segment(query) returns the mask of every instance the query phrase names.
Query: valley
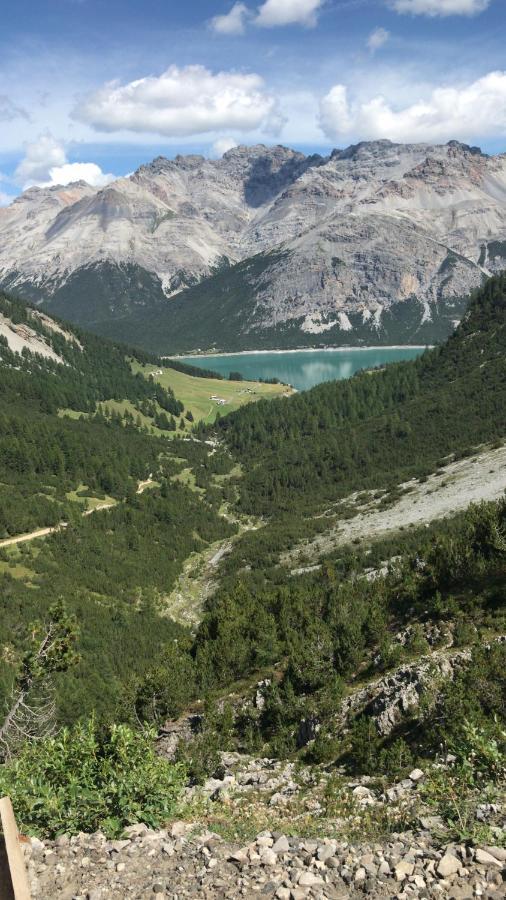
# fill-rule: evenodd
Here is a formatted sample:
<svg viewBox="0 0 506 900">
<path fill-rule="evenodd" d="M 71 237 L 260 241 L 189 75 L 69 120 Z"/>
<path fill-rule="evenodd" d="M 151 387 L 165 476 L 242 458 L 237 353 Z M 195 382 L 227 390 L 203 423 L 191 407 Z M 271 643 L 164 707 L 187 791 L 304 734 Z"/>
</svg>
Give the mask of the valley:
<svg viewBox="0 0 506 900">
<path fill-rule="evenodd" d="M 103 832 L 105 842 L 148 820 L 155 836 L 177 817 L 181 829 L 203 828 L 221 833 L 225 860 L 214 865 L 233 893 L 237 852 L 245 889 L 267 888 L 267 865 L 297 891 L 288 861 L 292 836 L 327 847 L 301 856 L 299 880 L 310 890 L 362 892 L 362 872 L 338 842 L 357 848 L 382 896 L 388 897 L 406 869 L 432 890 L 462 886 L 470 870 L 480 886 L 488 878 L 484 855 L 502 842 L 504 798 L 504 601 L 506 453 L 505 384 L 506 280 L 498 275 L 471 297 L 467 314 L 447 341 L 418 355 L 297 392 L 285 385 L 213 377 L 213 359 L 163 360 L 55 321 L 53 327 L 16 299 L 1 297 L 5 329 L 0 351 L 3 391 L 0 400 L 0 478 L 2 541 L 0 548 L 0 698 L 6 707 L 20 685 L 44 628 L 58 635 L 55 669 L 34 667 L 27 696 L 35 703 L 51 685 L 51 732 L 24 746 L 11 724 L 1 726 L 0 790 L 13 796 L 21 827 L 50 841 L 64 828 L 70 837 L 58 845 L 62 860 L 83 833 Z M 78 888 L 73 864 L 57 886 L 51 866 L 32 875 L 41 897 Z M 93 771 L 99 802 L 69 807 L 68 786 Z M 97 881 L 114 897 L 123 891 L 121 871 L 96 867 Z M 119 764 L 136 810 L 132 816 L 109 783 Z M 474 848 L 447 881 L 445 861 L 462 842 Z M 8 341 L 21 330 L 33 347 L 20 354 Z M 57 801 L 42 807 L 35 802 L 34 791 L 50 792 Z M 132 855 L 123 871 L 141 884 Z M 265 854 L 285 834 L 280 857 Z M 335 876 L 320 855 L 339 860 Z M 220 887 L 211 876 L 206 882 L 211 893 Z M 96 772 L 97 758 L 112 761 Z"/>
</svg>

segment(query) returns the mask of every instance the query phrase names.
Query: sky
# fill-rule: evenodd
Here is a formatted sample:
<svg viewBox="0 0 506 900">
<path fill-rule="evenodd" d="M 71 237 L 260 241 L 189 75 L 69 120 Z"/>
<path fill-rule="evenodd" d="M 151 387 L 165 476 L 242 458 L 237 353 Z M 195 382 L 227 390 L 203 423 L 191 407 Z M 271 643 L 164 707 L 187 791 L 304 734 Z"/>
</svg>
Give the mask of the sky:
<svg viewBox="0 0 506 900">
<path fill-rule="evenodd" d="M 217 158 L 236 144 L 282 144 L 307 152 L 323 153 L 361 141 L 387 138 L 398 142 L 445 142 L 455 138 L 491 153 L 506 152 L 506 0 L 231 0 L 17 0 L 2 12 L 0 32 L 0 204 L 5 204 L 31 185 L 67 184 L 81 178 L 99 187 L 162 154 L 195 153 Z"/>
</svg>

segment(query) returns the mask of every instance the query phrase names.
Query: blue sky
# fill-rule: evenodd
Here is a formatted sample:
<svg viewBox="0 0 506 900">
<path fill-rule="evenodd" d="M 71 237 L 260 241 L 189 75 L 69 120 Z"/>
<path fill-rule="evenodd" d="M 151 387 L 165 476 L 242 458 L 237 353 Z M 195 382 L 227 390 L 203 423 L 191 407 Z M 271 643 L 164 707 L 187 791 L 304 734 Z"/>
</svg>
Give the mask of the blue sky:
<svg viewBox="0 0 506 900">
<path fill-rule="evenodd" d="M 324 152 L 364 139 L 443 142 L 455 137 L 494 153 L 506 151 L 506 0 L 212 0 L 194 0 L 184 3 L 156 0 L 19 0 L 3 13 L 0 35 L 0 203 L 32 184 L 66 183 L 82 176 L 95 185 L 131 171 L 154 156 L 193 152 L 216 157 L 235 143 L 282 143 L 306 151 Z"/>
</svg>

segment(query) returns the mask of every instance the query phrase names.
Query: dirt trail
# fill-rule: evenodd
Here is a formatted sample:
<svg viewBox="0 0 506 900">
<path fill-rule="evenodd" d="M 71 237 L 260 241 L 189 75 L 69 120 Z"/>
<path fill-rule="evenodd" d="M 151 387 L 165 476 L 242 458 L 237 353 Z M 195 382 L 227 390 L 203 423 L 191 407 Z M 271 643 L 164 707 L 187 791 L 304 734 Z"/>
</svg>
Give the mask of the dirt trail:
<svg viewBox="0 0 506 900">
<path fill-rule="evenodd" d="M 54 526 L 38 529 L 31 532 L 0 540 L 0 549 L 17 544 L 26 542 L 49 535 L 67 527 L 68 522 L 61 522 Z M 103 511 L 111 508 L 117 505 L 116 501 L 109 501 L 86 510 L 82 514 L 83 518 L 99 511 Z M 148 486 L 149 482 L 145 482 L 143 489 L 136 492 L 141 494 L 144 487 Z M 141 481 L 140 485 L 144 484 Z"/>
<path fill-rule="evenodd" d="M 292 563 L 303 557 L 309 560 L 331 551 L 335 547 L 349 543 L 357 539 L 373 539 L 409 526 L 419 526 L 454 514 L 467 508 L 471 503 L 496 500 L 504 496 L 506 489 L 506 446 L 497 449 L 484 451 L 471 458 L 460 460 L 440 469 L 438 474 L 431 475 L 426 482 L 411 481 L 399 486 L 407 492 L 392 506 L 382 509 L 378 508 L 379 501 L 372 500 L 365 506 L 361 504 L 357 515 L 350 519 L 339 522 L 328 531 L 305 544 L 301 544 L 283 556 L 282 563 Z M 337 505 L 334 511 L 338 514 L 339 509 Z"/>
<path fill-rule="evenodd" d="M 33 540 L 37 538 L 46 536 L 66 526 L 67 523 L 61 523 L 56 526 L 39 529 L 32 532 L 1 540 L 0 543 L 0 548 L 6 547 L 17 544 Z"/>
</svg>

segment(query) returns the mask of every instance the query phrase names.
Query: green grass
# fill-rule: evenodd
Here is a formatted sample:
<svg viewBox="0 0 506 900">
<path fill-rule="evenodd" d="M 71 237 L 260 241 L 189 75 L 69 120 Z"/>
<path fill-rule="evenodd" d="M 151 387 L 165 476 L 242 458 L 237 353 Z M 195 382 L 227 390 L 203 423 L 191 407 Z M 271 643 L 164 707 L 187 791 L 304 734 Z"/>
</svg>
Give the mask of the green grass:
<svg viewBox="0 0 506 900">
<path fill-rule="evenodd" d="M 218 415 L 223 416 L 259 399 L 270 399 L 282 396 L 291 390 L 284 385 L 245 381 L 241 382 L 190 376 L 167 367 L 161 368 L 150 364 L 142 365 L 134 361 L 131 366 L 134 373 L 140 372 L 148 378 L 152 372 L 163 372 L 154 376 L 155 380 L 165 388 L 172 388 L 176 397 L 185 405 L 185 411 L 190 410 L 196 422 L 201 421 L 212 425 Z M 214 396 L 222 399 L 227 402 L 223 406 L 210 399 Z M 191 429 L 192 423 L 185 421 L 187 430 Z"/>
<path fill-rule="evenodd" d="M 88 510 L 96 509 L 106 504 L 110 504 L 115 505 L 118 501 L 107 495 L 100 497 L 96 497 L 84 492 L 88 490 L 87 485 L 81 484 L 73 490 L 66 493 L 67 500 L 78 503 Z"/>
<path fill-rule="evenodd" d="M 190 467 L 186 467 L 176 474 L 171 477 L 171 480 L 181 483 L 196 493 L 204 494 L 205 490 L 197 485 L 195 475 L 193 471 Z"/>
<path fill-rule="evenodd" d="M 18 580 L 28 583 L 35 579 L 37 573 L 24 563 L 29 562 L 29 554 L 25 551 L 21 550 L 16 544 L 8 547 L 3 548 L 0 560 L 0 576 L 6 574 Z M 32 555 L 34 556 L 38 555 L 38 551 Z"/>
</svg>

